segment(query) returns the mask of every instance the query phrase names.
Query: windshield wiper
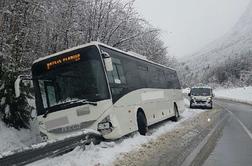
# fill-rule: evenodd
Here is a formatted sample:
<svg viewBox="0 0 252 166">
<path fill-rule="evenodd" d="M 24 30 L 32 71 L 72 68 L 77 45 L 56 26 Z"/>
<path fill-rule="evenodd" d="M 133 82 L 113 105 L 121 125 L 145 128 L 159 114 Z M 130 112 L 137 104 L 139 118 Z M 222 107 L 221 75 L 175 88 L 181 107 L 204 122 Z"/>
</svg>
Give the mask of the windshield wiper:
<svg viewBox="0 0 252 166">
<path fill-rule="evenodd" d="M 70 100 L 69 104 L 81 103 L 82 104 L 89 104 L 95 106 L 97 106 L 97 102 L 90 101 L 86 99 L 82 99 L 78 100 L 79 99 L 71 101 Z"/>
<path fill-rule="evenodd" d="M 75 100 L 74 100 L 63 103 L 55 105 L 54 105 L 51 107 L 47 108 L 46 112 L 43 114 L 43 118 L 46 118 L 47 116 L 51 111 L 52 110 L 58 108 L 67 109 L 63 106 L 75 105 L 75 104 L 79 105 L 83 105 L 87 104 L 95 106 L 97 106 L 97 102 L 90 101 L 86 99 L 77 99 Z"/>
</svg>

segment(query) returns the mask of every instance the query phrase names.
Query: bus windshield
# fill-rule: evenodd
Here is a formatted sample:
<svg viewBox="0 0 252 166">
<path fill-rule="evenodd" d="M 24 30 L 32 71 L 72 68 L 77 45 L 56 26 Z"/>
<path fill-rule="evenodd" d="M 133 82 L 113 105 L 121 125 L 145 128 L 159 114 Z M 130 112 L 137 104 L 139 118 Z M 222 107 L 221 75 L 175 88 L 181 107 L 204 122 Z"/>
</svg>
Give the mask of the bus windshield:
<svg viewBox="0 0 252 166">
<path fill-rule="evenodd" d="M 93 102 L 110 98 L 104 72 L 100 56 L 98 50 L 88 49 L 80 53 L 80 60 L 69 63 L 63 64 L 56 66 L 51 70 L 46 71 L 35 77 L 39 91 L 40 97 L 42 104 L 44 112 L 50 110 L 50 108 L 56 109 L 64 109 L 64 104 L 65 103 L 76 103 L 73 101 L 83 100 L 87 100 Z M 54 107 L 58 105 L 63 106 L 63 107 Z M 41 112 L 37 114 L 42 114 Z"/>
<path fill-rule="evenodd" d="M 196 96 L 210 96 L 211 94 L 211 90 L 208 88 L 192 88 L 191 91 L 191 95 Z"/>
</svg>

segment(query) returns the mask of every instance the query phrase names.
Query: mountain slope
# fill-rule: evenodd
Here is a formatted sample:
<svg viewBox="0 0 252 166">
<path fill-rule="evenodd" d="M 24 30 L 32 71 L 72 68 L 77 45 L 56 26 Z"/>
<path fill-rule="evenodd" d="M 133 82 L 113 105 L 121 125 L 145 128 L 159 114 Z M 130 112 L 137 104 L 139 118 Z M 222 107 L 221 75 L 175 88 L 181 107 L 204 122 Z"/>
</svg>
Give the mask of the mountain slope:
<svg viewBox="0 0 252 166">
<path fill-rule="evenodd" d="M 184 63 L 183 70 L 184 70 L 182 79 L 183 78 L 185 83 L 190 85 L 201 82 L 205 83 L 209 83 L 231 85 L 237 85 L 252 84 L 251 78 L 252 76 L 251 70 L 252 72 L 252 0 L 247 9 L 237 23 L 231 30 L 231 31 L 219 39 L 211 43 L 206 47 L 202 49 L 198 52 L 190 56 L 190 59 L 187 59 Z M 229 70 L 234 68 L 238 68 L 234 71 Z M 223 80 L 221 77 L 223 74 Z"/>
</svg>

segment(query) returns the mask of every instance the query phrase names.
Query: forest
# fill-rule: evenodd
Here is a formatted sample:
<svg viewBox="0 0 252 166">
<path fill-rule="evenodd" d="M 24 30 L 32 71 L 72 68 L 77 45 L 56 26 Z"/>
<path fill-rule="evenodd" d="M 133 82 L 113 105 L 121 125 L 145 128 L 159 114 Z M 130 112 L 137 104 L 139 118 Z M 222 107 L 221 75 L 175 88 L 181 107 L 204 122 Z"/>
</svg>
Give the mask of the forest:
<svg viewBox="0 0 252 166">
<path fill-rule="evenodd" d="M 0 3 L 0 94 L 0 117 L 5 123 L 18 129 L 23 127 L 28 128 L 29 124 L 31 106 L 29 106 L 27 99 L 32 97 L 28 91 L 24 90 L 18 99 L 15 95 L 14 83 L 18 76 L 22 74 L 30 74 L 30 69 L 32 64 L 35 59 L 49 55 L 62 50 L 93 41 L 98 41 L 126 51 L 132 51 L 144 55 L 149 59 L 162 64 L 171 66 L 175 60 L 172 56 L 168 56 L 167 48 L 160 38 L 160 30 L 149 24 L 145 19 L 141 18 L 134 8 L 134 0 L 56 0 L 1 0 Z"/>
</svg>

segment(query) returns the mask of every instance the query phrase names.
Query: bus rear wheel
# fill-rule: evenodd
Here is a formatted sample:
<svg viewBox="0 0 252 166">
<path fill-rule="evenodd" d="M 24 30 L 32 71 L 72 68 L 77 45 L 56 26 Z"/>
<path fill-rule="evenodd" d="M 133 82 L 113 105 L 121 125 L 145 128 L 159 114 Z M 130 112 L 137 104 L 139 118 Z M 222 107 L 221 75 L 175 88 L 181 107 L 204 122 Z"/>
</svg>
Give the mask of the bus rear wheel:
<svg viewBox="0 0 252 166">
<path fill-rule="evenodd" d="M 178 108 L 176 104 L 174 104 L 174 115 L 171 119 L 172 121 L 177 122 L 180 116 L 179 113 Z"/>
<path fill-rule="evenodd" d="M 141 135 L 146 135 L 146 134 L 148 130 L 147 120 L 144 113 L 140 111 L 140 112 L 137 113 L 137 118 L 138 130 Z"/>
</svg>

